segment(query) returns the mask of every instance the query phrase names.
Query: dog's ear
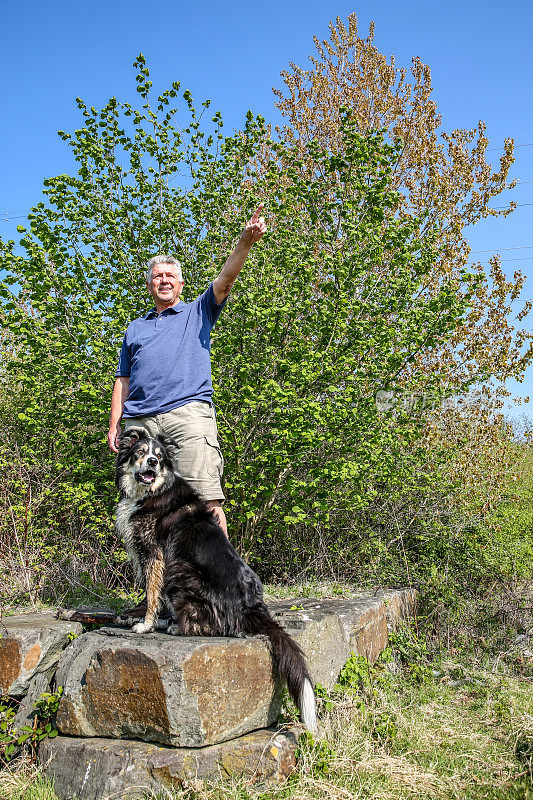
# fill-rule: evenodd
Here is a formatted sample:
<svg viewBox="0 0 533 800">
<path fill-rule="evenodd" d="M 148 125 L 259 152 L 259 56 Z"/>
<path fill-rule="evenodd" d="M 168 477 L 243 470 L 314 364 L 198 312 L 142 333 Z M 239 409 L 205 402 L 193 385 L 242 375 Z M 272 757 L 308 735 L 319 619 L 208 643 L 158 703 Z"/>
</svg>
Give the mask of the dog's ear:
<svg viewBox="0 0 533 800">
<path fill-rule="evenodd" d="M 163 434 L 160 433 L 156 435 L 155 439 L 160 443 L 167 453 L 168 453 L 168 447 L 172 444 L 172 440 L 167 436 Z"/>
<path fill-rule="evenodd" d="M 144 428 L 132 426 L 122 431 L 119 438 L 120 444 L 120 449 L 128 449 L 144 435 L 147 433 Z"/>
<path fill-rule="evenodd" d="M 177 472 L 177 464 L 171 454 L 171 449 L 173 442 L 171 438 L 163 434 L 158 434 L 155 438 L 158 443 L 162 446 L 165 454 L 167 466 L 171 467 L 175 471 Z"/>
</svg>

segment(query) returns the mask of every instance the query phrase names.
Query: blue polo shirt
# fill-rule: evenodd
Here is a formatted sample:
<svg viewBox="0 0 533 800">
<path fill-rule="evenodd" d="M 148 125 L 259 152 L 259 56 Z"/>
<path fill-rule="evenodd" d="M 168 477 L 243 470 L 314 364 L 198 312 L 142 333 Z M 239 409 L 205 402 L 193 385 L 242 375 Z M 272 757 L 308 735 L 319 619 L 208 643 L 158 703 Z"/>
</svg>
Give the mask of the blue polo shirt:
<svg viewBox="0 0 533 800">
<path fill-rule="evenodd" d="M 128 418 L 161 414 L 196 400 L 212 403 L 213 392 L 211 374 L 210 347 L 210 333 L 225 303 L 218 305 L 215 299 L 212 283 L 207 290 L 192 302 L 188 303 L 182 301 L 158 314 L 154 308 L 144 316 L 131 322 L 125 333 L 116 374 L 117 377 L 129 377 L 129 394 L 125 404 L 123 416 Z"/>
</svg>

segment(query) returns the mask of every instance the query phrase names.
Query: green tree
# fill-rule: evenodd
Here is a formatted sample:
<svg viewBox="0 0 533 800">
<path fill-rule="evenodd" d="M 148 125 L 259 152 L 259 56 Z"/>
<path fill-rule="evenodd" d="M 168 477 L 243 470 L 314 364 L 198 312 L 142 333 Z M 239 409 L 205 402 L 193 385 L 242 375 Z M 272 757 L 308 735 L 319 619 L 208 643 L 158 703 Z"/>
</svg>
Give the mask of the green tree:
<svg viewBox="0 0 533 800">
<path fill-rule="evenodd" d="M 390 185 L 398 190 L 401 210 L 422 220 L 421 236 L 429 221 L 438 229 L 441 247 L 433 268 L 437 285 L 441 274 L 454 276 L 470 261 L 470 249 L 466 236 L 468 228 L 488 216 L 504 217 L 517 207 L 514 201 L 500 207 L 492 205 L 500 194 L 515 185 L 508 177 L 514 160 L 512 139 L 507 138 L 496 166 L 491 165 L 486 125 L 481 120 L 473 130 L 447 130 L 434 98 L 430 68 L 414 57 L 409 70 L 380 51 L 374 40 L 374 23 L 365 39 L 359 32 L 356 14 L 351 12 L 345 25 L 339 17 L 330 24 L 330 36 L 322 41 L 314 37 L 315 48 L 305 67 L 290 63 L 290 69 L 282 71 L 282 88 L 274 90 L 284 123 L 278 132 L 281 139 L 301 153 L 303 169 L 306 164 L 305 145 L 314 140 L 339 155 L 343 154 L 342 107 L 352 108 L 356 127 L 361 134 L 381 128 L 402 144 Z M 445 370 L 447 385 L 457 382 L 457 388 L 470 377 L 493 376 L 502 381 L 522 376 L 533 355 L 532 335 L 529 329 L 515 329 L 516 322 L 511 319 L 510 308 L 524 284 L 524 275 L 518 270 L 512 278 L 506 277 L 498 257 L 494 256 L 487 265 L 475 264 L 480 277 L 468 314 L 447 342 L 430 353 L 422 353 L 414 363 L 416 371 Z M 527 303 L 515 314 L 518 322 L 523 321 L 531 309 L 531 303 Z"/>
<path fill-rule="evenodd" d="M 366 38 L 359 34 L 356 14 L 350 14 L 346 24 L 339 18 L 330 24 L 330 34 L 324 41 L 314 37 L 315 48 L 306 65 L 292 64 L 281 73 L 282 87 L 274 90 L 284 123 L 276 132 L 287 147 L 300 153 L 300 170 L 304 175 L 315 168 L 306 146 L 313 141 L 342 157 L 344 144 L 342 107 L 351 107 L 357 131 L 363 134 L 381 128 L 393 139 L 402 143 L 390 185 L 399 192 L 398 213 L 420 219 L 419 235 L 423 237 L 429 220 L 440 244 L 431 274 L 426 277 L 426 289 L 439 288 L 441 275 L 457 279 L 471 259 L 466 230 L 487 216 L 507 216 L 516 204 L 493 206 L 499 195 L 515 184 L 509 180 L 513 157 L 513 140 L 506 139 L 500 156 L 493 165 L 486 126 L 481 120 L 473 130 L 447 130 L 433 95 L 430 68 L 414 57 L 409 70 L 381 52 L 375 42 L 373 23 Z M 442 550 L 446 536 L 436 523 L 440 517 L 459 540 L 469 535 L 472 543 L 476 526 L 509 492 L 510 460 L 518 457 L 506 422 L 497 410 L 502 404 L 497 398 L 506 392 L 504 383 L 510 376 L 520 380 L 533 355 L 531 330 L 519 328 L 531 309 L 531 301 L 515 304 L 526 279 L 519 271 L 507 277 L 496 254 L 487 264 L 477 263 L 472 266 L 479 278 L 467 312 L 451 336 L 443 338 L 435 348 L 422 348 L 402 376 L 407 393 L 416 385 L 424 386 L 428 375 L 440 374 L 444 394 L 461 394 L 461 387 L 475 381 L 494 394 L 489 408 L 484 393 L 482 402 L 464 404 L 451 414 L 436 403 L 423 436 L 412 486 L 389 484 L 374 504 L 369 526 L 344 514 L 336 518 L 343 531 L 352 526 L 361 531 L 356 548 L 360 552 L 368 538 L 384 542 L 398 541 L 398 530 L 414 530 L 413 553 L 421 549 L 415 540 L 425 525 L 433 530 L 434 545 Z M 378 263 L 378 280 L 387 265 Z M 432 488 L 427 485 L 427 475 L 433 475 Z M 325 180 L 324 194 L 330 189 Z"/>
<path fill-rule="evenodd" d="M 272 539 L 283 541 L 284 528 L 319 519 L 326 527 L 333 507 L 364 508 L 381 483 L 408 481 L 416 461 L 423 416 L 396 410 L 383 416 L 376 408 L 375 393 L 381 389 L 407 388 L 440 396 L 448 389 L 438 369 L 417 376 L 409 369 L 414 360 L 442 346 L 461 325 L 479 279 L 464 269 L 435 279 L 431 269 L 442 248 L 438 225 L 428 217 L 398 215 L 399 196 L 392 182 L 402 145 L 378 131 L 359 132 L 351 111 L 341 113 L 342 150 L 306 143 L 303 156 L 313 169 L 302 170 L 301 150 L 270 141 L 263 119 L 248 114 L 243 133 L 224 138 L 220 113 L 207 120 L 209 101 L 197 113 L 190 94 L 175 83 L 152 102 L 148 69 L 141 55 L 136 62 L 140 110 L 112 98 L 99 112 L 77 100 L 85 122 L 73 135 L 62 133 L 80 166 L 76 176 L 62 175 L 44 182 L 46 200 L 33 208 L 20 243 L 26 255 L 15 254 L 13 241 L 0 244 L 7 275 L 2 287 L 2 321 L 9 332 L 12 349 L 7 368 L 11 389 L 18 399 L 15 422 L 28 459 L 39 456 L 60 476 L 52 497 L 62 512 L 49 522 L 59 531 L 73 517 L 98 552 L 99 536 L 111 534 L 109 519 L 113 501 L 112 466 L 104 444 L 112 381 L 122 333 L 128 322 L 145 310 L 144 262 L 157 251 L 171 252 L 183 260 L 189 298 L 201 291 L 216 274 L 251 208 L 260 200 L 267 202 L 272 231 L 251 254 L 213 337 L 214 382 L 225 454 L 231 537 L 256 563 L 267 560 Z M 254 169 L 258 152 L 270 152 L 269 162 L 259 173 Z"/>
</svg>

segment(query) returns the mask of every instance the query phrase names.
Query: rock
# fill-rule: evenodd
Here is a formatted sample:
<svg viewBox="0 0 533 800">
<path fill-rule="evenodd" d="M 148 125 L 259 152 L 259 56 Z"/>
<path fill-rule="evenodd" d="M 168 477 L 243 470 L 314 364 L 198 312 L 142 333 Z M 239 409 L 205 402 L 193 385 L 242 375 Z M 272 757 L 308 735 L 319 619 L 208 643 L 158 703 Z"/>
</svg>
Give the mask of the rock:
<svg viewBox="0 0 533 800">
<path fill-rule="evenodd" d="M 37 673 L 31 680 L 26 694 L 22 699 L 16 713 L 14 720 L 14 725 L 15 729 L 19 729 L 24 725 L 32 725 L 34 720 L 38 713 L 34 706 L 35 702 L 39 699 L 44 692 L 50 692 L 51 677 L 41 673 Z"/>
<path fill-rule="evenodd" d="M 80 637 L 63 653 L 56 676 L 56 685 L 62 685 L 64 690 L 58 709 L 57 726 L 61 733 L 73 736 L 131 738 L 181 747 L 200 747 L 221 742 L 269 725 L 276 721 L 280 709 L 281 687 L 273 676 L 271 653 L 263 637 L 240 639 L 196 637 L 172 637 L 160 632 L 142 635 L 116 628 L 104 628 Z"/>
<path fill-rule="evenodd" d="M 94 738 L 71 738 L 58 736 L 54 739 L 43 741 L 39 749 L 39 759 L 44 766 L 46 774 L 54 780 L 54 788 L 61 800 L 69 800 L 72 796 L 79 800 L 121 800 L 145 797 L 145 793 L 186 786 L 197 790 L 205 779 L 214 782 L 243 778 L 247 787 L 259 791 L 279 784 L 294 770 L 296 762 L 297 729 L 281 730 L 259 730 L 232 741 L 197 749 L 180 748 L 172 749 L 139 742 Z"/>
<path fill-rule="evenodd" d="M 157 632 L 146 635 L 134 634 L 131 630 L 113 626 L 86 634 L 75 641 L 62 656 L 55 683 L 64 687 L 57 720 L 59 732 L 72 736 L 130 738 L 179 747 L 202 747 L 222 742 L 275 722 L 280 708 L 281 687 L 272 671 L 271 655 L 264 637 L 241 639 L 198 637 L 176 637 Z M 414 610 L 415 594 L 407 591 L 382 594 L 361 594 L 355 598 L 295 599 L 269 603 L 270 610 L 304 650 L 313 681 L 331 689 L 351 652 L 360 653 L 373 663 L 387 644 L 387 621 L 391 627 Z"/>
<path fill-rule="evenodd" d="M 380 597 L 368 595 L 349 601 L 347 611 L 341 610 L 340 615 L 345 627 L 346 633 L 349 638 L 350 650 L 355 653 L 365 656 L 372 665 L 388 644 L 387 621 L 387 609 L 384 602 Z"/>
<path fill-rule="evenodd" d="M 381 592 L 377 595 L 383 598 L 387 609 L 387 623 L 390 630 L 394 630 L 400 622 L 404 622 L 417 615 L 418 595 L 416 589 L 403 589 Z"/>
<path fill-rule="evenodd" d="M 283 624 L 305 652 L 313 681 L 320 683 L 327 689 L 331 689 L 340 671 L 352 652 L 366 656 L 371 663 L 375 662 L 387 644 L 387 608 L 382 596 L 362 594 L 354 599 L 330 598 L 326 599 L 298 598 L 269 603 L 269 608 L 278 621 Z M 391 613 L 398 614 L 396 609 Z"/>
<path fill-rule="evenodd" d="M 29 614 L 4 617 L 2 622 L 5 629 L 0 639 L 0 693 L 22 698 L 28 691 L 32 680 L 38 676 L 44 676 L 48 683 L 55 670 L 62 651 L 74 637 L 82 633 L 83 629 L 79 623 L 60 621 L 51 613 L 34 612 Z"/>
<path fill-rule="evenodd" d="M 300 646 L 304 652 L 313 684 L 320 684 L 327 689 L 332 688 L 341 669 L 349 657 L 350 648 L 344 625 L 339 615 L 339 605 L 337 601 L 298 598 L 268 603 L 269 609 L 273 615 L 286 629 L 291 636 Z"/>
</svg>

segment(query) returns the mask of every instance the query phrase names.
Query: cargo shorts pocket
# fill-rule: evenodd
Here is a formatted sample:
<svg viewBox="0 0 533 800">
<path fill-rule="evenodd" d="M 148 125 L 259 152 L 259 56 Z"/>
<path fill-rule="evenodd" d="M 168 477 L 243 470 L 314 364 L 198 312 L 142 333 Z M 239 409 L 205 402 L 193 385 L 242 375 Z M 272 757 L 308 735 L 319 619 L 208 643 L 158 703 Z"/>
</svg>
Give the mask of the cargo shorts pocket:
<svg viewBox="0 0 533 800">
<path fill-rule="evenodd" d="M 220 447 L 216 438 L 212 436 L 204 436 L 205 442 L 206 471 L 213 477 L 222 478 L 224 461 Z"/>
</svg>

